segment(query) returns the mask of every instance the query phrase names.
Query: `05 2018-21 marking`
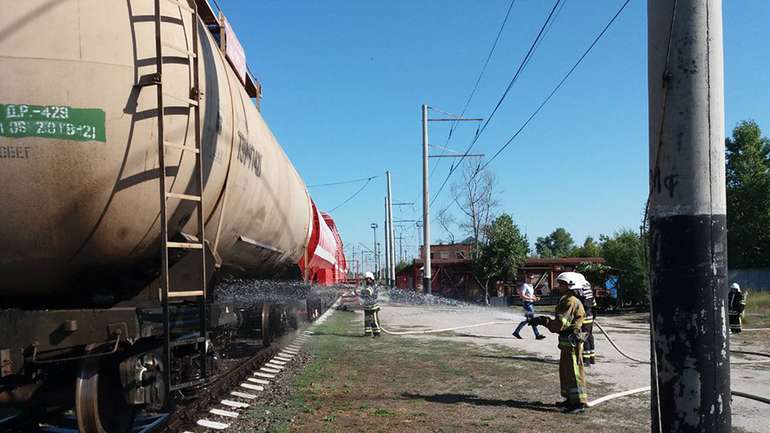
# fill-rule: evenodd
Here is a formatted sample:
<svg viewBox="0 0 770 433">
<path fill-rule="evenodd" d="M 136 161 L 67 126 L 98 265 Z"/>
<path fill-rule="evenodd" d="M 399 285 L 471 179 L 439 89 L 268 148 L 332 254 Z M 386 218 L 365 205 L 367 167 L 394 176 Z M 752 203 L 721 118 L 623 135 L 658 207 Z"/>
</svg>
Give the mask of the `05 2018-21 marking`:
<svg viewBox="0 0 770 433">
<path fill-rule="evenodd" d="M 0 104 L 0 137 L 16 138 L 29 137 L 37 137 L 64 140 L 81 141 L 95 141 L 106 142 L 105 117 L 104 110 L 96 108 L 80 108 L 58 105 L 45 106 L 22 104 Z M 24 152 L 26 158 L 29 152 Z"/>
</svg>

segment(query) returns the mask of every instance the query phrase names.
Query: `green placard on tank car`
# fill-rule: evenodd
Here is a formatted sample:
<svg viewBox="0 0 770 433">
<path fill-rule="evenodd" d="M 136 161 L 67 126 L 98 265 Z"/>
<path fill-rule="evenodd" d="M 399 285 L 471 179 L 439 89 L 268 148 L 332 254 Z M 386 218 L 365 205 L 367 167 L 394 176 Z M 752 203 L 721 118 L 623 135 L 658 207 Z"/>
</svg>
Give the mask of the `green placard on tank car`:
<svg viewBox="0 0 770 433">
<path fill-rule="evenodd" d="M 57 105 L 44 106 L 21 104 L 0 104 L 0 136 L 12 138 L 29 137 L 37 137 L 78 141 L 97 141 L 106 142 L 105 113 L 102 109 L 94 108 L 79 108 Z"/>
</svg>

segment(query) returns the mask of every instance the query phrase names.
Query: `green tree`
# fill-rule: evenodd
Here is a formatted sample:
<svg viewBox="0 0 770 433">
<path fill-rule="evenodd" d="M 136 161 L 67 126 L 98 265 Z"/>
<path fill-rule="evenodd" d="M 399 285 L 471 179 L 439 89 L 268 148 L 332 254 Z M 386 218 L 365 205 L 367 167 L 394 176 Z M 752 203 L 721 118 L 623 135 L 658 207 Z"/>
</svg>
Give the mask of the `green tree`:
<svg viewBox="0 0 770 433">
<path fill-rule="evenodd" d="M 770 241 L 770 140 L 762 135 L 760 128 L 756 122 L 750 120 L 741 122 L 733 129 L 732 138 L 726 138 L 726 176 L 727 198 L 728 254 L 729 266 L 737 268 L 770 266 L 770 248 L 767 247 Z"/>
<path fill-rule="evenodd" d="M 585 240 L 582 247 L 576 248 L 572 251 L 571 255 L 575 257 L 601 257 L 601 246 L 594 241 L 593 237 L 588 236 Z"/>
<path fill-rule="evenodd" d="M 486 243 L 481 249 L 480 253 L 474 263 L 477 275 L 484 283 L 486 301 L 489 301 L 489 281 L 508 280 L 515 276 L 519 267 L 523 264 L 529 251 L 528 240 L 522 233 L 509 214 L 503 213 L 495 219 L 486 229 Z"/>
<path fill-rule="evenodd" d="M 642 240 L 636 232 L 628 229 L 623 229 L 618 231 L 611 237 L 604 235 L 600 236 L 602 255 L 609 266 L 620 270 L 622 296 L 625 301 L 644 304 L 648 302 L 647 271 L 647 264 Z"/>
<path fill-rule="evenodd" d="M 575 248 L 574 241 L 570 233 L 563 228 L 560 227 L 553 231 L 552 233 L 545 237 L 538 237 L 535 246 L 537 253 L 540 257 L 566 257 L 570 255 Z"/>
</svg>

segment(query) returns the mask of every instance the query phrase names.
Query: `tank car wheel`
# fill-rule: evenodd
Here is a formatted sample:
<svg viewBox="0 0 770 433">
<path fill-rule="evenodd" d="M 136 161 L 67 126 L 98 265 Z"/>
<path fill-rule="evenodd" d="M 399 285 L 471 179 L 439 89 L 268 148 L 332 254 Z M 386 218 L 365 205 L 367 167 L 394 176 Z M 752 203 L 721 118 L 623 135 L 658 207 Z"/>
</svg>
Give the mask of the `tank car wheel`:
<svg viewBox="0 0 770 433">
<path fill-rule="evenodd" d="M 268 346 L 272 343 L 274 335 L 274 331 L 272 327 L 271 320 L 271 303 L 262 303 L 261 326 L 262 345 Z"/>
<path fill-rule="evenodd" d="M 89 433 L 124 433 L 130 431 L 136 414 L 136 409 L 126 401 L 118 370 L 118 363 L 107 357 L 85 359 L 81 362 L 76 383 L 76 393 L 75 398 L 78 427 L 80 432 Z"/>
</svg>

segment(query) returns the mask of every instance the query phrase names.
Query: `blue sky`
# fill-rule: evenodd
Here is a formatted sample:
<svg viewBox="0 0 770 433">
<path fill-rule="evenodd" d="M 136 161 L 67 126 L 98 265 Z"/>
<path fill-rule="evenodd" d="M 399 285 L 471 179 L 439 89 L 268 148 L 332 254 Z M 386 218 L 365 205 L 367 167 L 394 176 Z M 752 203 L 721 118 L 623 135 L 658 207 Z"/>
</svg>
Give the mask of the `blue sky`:
<svg viewBox="0 0 770 433">
<path fill-rule="evenodd" d="M 248 65 L 264 86 L 262 113 L 307 185 L 380 175 L 388 168 L 393 174 L 394 201 L 415 202 L 415 208 L 403 207 L 395 218 L 421 219 L 420 191 L 421 161 L 420 103 L 459 114 L 503 19 L 510 0 L 440 1 L 393 0 L 385 2 L 343 0 L 218 0 L 246 49 Z M 585 237 L 639 226 L 647 183 L 647 111 L 646 0 L 633 0 L 614 25 L 558 93 L 508 149 L 489 166 L 497 177 L 501 212 L 509 212 L 532 241 L 562 225 L 581 243 Z M 534 110 L 622 4 L 623 0 L 568 0 L 542 44 L 473 150 L 492 155 Z M 768 83 L 770 35 L 770 3 L 763 0 L 724 0 L 726 127 L 728 134 L 739 120 L 753 118 L 770 133 L 770 87 Z M 492 60 L 466 116 L 487 117 L 556 0 L 517 0 Z M 373 180 L 359 196 L 333 213 L 347 246 L 372 243 L 371 221 L 382 226 L 385 188 L 384 176 Z M 311 194 L 322 210 L 337 206 L 364 184 L 352 184 L 326 188 L 311 188 Z M 468 146 L 475 127 L 467 125 L 458 130 L 448 147 L 461 151 Z M 433 122 L 430 143 L 445 145 L 448 126 Z M 450 161 L 441 162 L 431 180 L 434 192 L 446 174 Z M 433 215 L 451 201 L 448 187 L 432 208 Z M 404 231 L 404 245 L 416 245 L 414 228 Z M 433 225 L 433 242 L 447 238 L 437 224 Z"/>
</svg>

